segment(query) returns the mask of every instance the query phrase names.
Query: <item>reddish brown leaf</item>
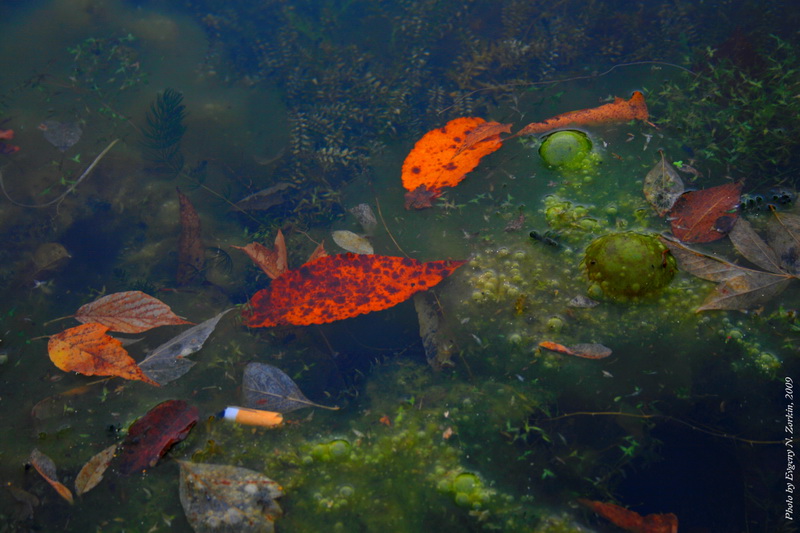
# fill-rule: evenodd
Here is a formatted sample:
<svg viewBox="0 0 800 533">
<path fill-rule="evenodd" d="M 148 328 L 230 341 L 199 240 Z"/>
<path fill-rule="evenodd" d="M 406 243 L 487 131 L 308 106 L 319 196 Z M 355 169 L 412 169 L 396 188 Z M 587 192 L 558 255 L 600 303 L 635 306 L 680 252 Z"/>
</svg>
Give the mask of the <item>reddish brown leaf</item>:
<svg viewBox="0 0 800 533">
<path fill-rule="evenodd" d="M 287 256 L 287 251 L 284 236 L 279 229 L 274 244 L 273 251 L 258 243 L 251 243 L 244 247 L 233 246 L 233 248 L 239 249 L 245 252 L 256 264 L 260 268 L 272 279 L 276 278 L 288 269 Z"/>
<path fill-rule="evenodd" d="M 168 306 L 159 300 L 140 291 L 127 291 L 108 295 L 79 308 L 73 318 L 83 323 L 93 322 L 105 325 L 112 331 L 124 333 L 139 333 L 159 326 L 187 324 L 192 324 L 175 315 Z"/>
<path fill-rule="evenodd" d="M 177 281 L 178 285 L 184 285 L 200 277 L 205 261 L 205 250 L 201 237 L 201 225 L 200 218 L 189 199 L 176 188 L 179 200 L 180 210 L 180 221 L 181 231 L 178 242 L 178 260 Z"/>
<path fill-rule="evenodd" d="M 253 327 L 267 327 L 281 325 L 305 325 L 326 323 L 388 308 L 406 300 L 417 292 L 433 287 L 466 261 L 435 261 L 422 263 L 414 259 L 373 255 L 360 255 L 348 253 L 319 258 L 296 269 L 290 270 L 272 282 L 269 287 L 258 292 L 253 296 L 243 315 L 246 325 Z"/>
<path fill-rule="evenodd" d="M 118 445 L 115 443 L 93 456 L 81 469 L 75 481 L 75 486 L 76 492 L 79 496 L 87 492 L 93 488 L 103 479 L 103 475 L 113 458 Z"/>
<path fill-rule="evenodd" d="M 646 121 L 649 115 L 643 94 L 636 90 L 630 99 L 626 100 L 617 97 L 613 102 L 593 108 L 572 111 L 555 116 L 540 122 L 528 124 L 512 137 L 542 133 L 559 128 L 600 124 L 625 122 L 636 119 Z"/>
<path fill-rule="evenodd" d="M 635 512 L 614 504 L 600 502 L 583 499 L 577 501 L 610 521 L 616 525 L 632 533 L 677 533 L 678 529 L 678 521 L 677 516 L 671 513 L 665 514 L 651 514 L 644 517 Z"/>
<path fill-rule="evenodd" d="M 595 343 L 584 343 L 571 346 L 566 346 L 550 341 L 543 341 L 539 343 L 539 347 L 561 354 L 590 359 L 601 359 L 612 355 L 612 350 L 604 345 Z"/>
<path fill-rule="evenodd" d="M 738 216 L 738 208 L 743 182 L 737 182 L 714 187 L 707 189 L 684 193 L 676 202 L 669 214 L 672 232 L 679 240 L 689 243 L 699 243 L 715 241 L 724 237 L 732 228 Z"/>
<path fill-rule="evenodd" d="M 442 187 L 455 187 L 472 170 L 477 166 L 482 158 L 500 148 L 502 144 L 499 133 L 489 130 L 476 132 L 471 145 L 465 148 L 470 135 L 477 128 L 486 123 L 484 119 L 476 117 L 462 117 L 450 121 L 444 127 L 428 131 L 415 145 L 404 161 L 402 169 L 402 182 L 405 189 L 410 192 L 406 194 L 406 209 L 430 206 L 430 199 L 440 196 Z M 427 197 L 427 202 L 419 200 L 421 192 L 423 197 Z"/>
<path fill-rule="evenodd" d="M 186 438 L 192 427 L 197 423 L 199 416 L 197 408 L 179 400 L 168 400 L 157 405 L 142 417 L 131 425 L 122 446 L 120 455 L 119 470 L 121 474 L 127 475 L 140 472 L 156 465 L 160 458 L 167 452 L 170 447 Z"/>
<path fill-rule="evenodd" d="M 68 372 L 72 371 L 87 375 L 116 376 L 131 380 L 140 380 L 155 386 L 160 386 L 156 382 L 147 377 L 125 350 L 119 340 L 106 334 L 108 327 L 97 323 L 88 323 L 68 329 L 50 337 L 48 345 L 48 353 L 51 360 L 59 369 Z"/>
<path fill-rule="evenodd" d="M 70 490 L 57 480 L 56 466 L 52 459 L 35 448 L 31 453 L 29 460 L 39 474 L 57 491 L 59 495 L 71 504 L 75 502 Z"/>
</svg>

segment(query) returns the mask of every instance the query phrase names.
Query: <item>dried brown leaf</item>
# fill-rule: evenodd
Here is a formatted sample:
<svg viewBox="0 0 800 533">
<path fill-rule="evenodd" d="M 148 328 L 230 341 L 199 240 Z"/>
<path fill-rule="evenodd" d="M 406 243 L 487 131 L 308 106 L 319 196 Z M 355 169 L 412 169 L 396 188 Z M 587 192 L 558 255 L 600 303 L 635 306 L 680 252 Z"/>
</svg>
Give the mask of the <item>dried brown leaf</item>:
<svg viewBox="0 0 800 533">
<path fill-rule="evenodd" d="M 659 216 L 665 216 L 670 210 L 677 200 L 684 192 L 684 183 L 672 164 L 668 162 L 662 150 L 660 151 L 661 159 L 647 174 L 644 180 L 643 191 L 646 198 Z"/>
<path fill-rule="evenodd" d="M 57 491 L 60 496 L 71 504 L 75 503 L 71 492 L 68 488 L 58 481 L 55 464 L 50 457 L 34 448 L 29 459 L 31 464 L 42 477 Z"/>
<path fill-rule="evenodd" d="M 167 305 L 159 300 L 140 291 L 127 291 L 107 295 L 78 309 L 73 318 L 83 323 L 95 322 L 106 326 L 112 331 L 124 333 L 139 333 L 159 326 L 187 324 L 192 324 L 175 315 Z"/>
<path fill-rule="evenodd" d="M 787 276 L 764 272 L 748 271 L 741 275 L 730 278 L 719 284 L 696 311 L 699 312 L 709 310 L 745 310 L 755 308 L 775 297 L 785 289 L 791 279 Z"/>
<path fill-rule="evenodd" d="M 739 218 L 733 228 L 729 233 L 729 237 L 737 251 L 749 261 L 754 264 L 770 272 L 777 273 L 783 273 L 780 263 L 780 260 L 775 252 L 755 231 L 747 220 Z"/>
<path fill-rule="evenodd" d="M 116 451 L 118 444 L 115 443 L 95 455 L 83 466 L 75 480 L 75 486 L 76 494 L 79 496 L 87 492 L 96 486 L 103 479 L 103 475 L 108 467 Z"/>
</svg>

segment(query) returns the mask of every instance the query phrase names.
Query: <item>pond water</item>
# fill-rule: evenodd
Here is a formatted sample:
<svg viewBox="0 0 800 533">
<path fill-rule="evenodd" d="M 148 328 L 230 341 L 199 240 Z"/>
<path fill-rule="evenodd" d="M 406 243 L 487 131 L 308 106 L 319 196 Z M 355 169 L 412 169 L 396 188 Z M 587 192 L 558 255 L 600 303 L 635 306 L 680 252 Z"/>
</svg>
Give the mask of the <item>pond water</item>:
<svg viewBox="0 0 800 533">
<path fill-rule="evenodd" d="M 671 525 L 635 525 L 650 513 L 692 532 L 794 531 L 793 393 L 800 335 L 797 313 L 800 231 L 796 194 L 799 172 L 797 14 L 782 3 L 598 2 L 271 1 L 265 2 L 44 0 L 0 5 L 0 206 L 2 305 L 0 309 L 0 479 L 0 531 L 273 531 L 411 531 L 620 531 L 590 508 L 592 501 L 627 507 L 628 531 L 674 531 Z M 379 255 L 465 263 L 433 288 L 383 310 L 322 324 L 247 328 L 242 312 L 253 295 L 273 282 L 240 248 L 256 241 L 271 250 L 279 230 L 285 237 L 289 270 L 299 269 L 321 241 L 330 255 L 347 252 L 333 241 L 332 231 L 350 231 Z M 180 353 L 196 365 L 162 386 L 59 369 L 54 336 L 75 329 L 80 306 L 130 290 L 148 294 L 194 325 L 224 314 L 199 351 Z M 650 117 L 579 121 L 566 127 L 592 148 L 576 165 L 557 167 L 545 162 L 539 150 L 551 131 L 506 140 L 456 186 L 443 188 L 428 209 L 405 209 L 402 164 L 423 134 L 459 117 L 479 117 L 519 128 L 569 111 L 596 108 L 642 91 Z M 257 361 L 280 369 L 309 399 L 274 429 L 243 425 L 220 418 L 225 407 L 245 404 L 244 368 Z M 645 195 L 649 176 L 677 176 L 689 191 L 741 183 L 727 208 L 718 194 L 695 203 L 690 225 L 709 212 L 711 241 L 664 246 L 657 236 L 681 230 L 677 211 L 658 214 Z M 655 257 L 634 259 L 622 289 L 587 277 L 586 248 L 601 235 L 645 235 Z M 167 400 L 179 400 L 198 413 L 193 427 L 172 411 L 149 431 L 177 442 L 140 472 L 125 475 L 127 458 L 144 456 L 128 434 L 132 424 Z M 163 325 L 112 334 L 137 363 L 192 326 Z M 86 461 L 115 443 L 120 446 L 98 485 L 82 494 L 75 484 Z M 261 497 L 250 527 L 235 516 L 240 496 L 253 496 L 258 474 L 279 483 L 282 496 Z M 191 462 L 246 468 L 249 482 L 227 469 L 193 479 Z M 350 209 L 366 203 L 376 222 L 364 226 Z M 654 270 L 666 285 L 638 297 Z M 178 196 L 187 197 L 200 220 L 195 226 Z M 376 292 L 395 289 L 389 276 L 376 282 Z M 199 510 L 186 504 L 191 490 L 200 491 Z M 335 283 L 330 271 L 307 290 Z M 256 206 L 236 202 L 263 190 Z M 55 465 L 43 475 L 40 451 Z M 357 292 L 359 279 L 335 281 Z"/>
</svg>

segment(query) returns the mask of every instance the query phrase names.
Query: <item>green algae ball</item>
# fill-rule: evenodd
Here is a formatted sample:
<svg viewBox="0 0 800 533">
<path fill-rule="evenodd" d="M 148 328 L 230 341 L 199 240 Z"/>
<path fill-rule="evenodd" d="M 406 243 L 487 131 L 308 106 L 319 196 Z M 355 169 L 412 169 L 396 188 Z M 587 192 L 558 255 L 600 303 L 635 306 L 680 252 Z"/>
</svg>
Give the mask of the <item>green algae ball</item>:
<svg viewBox="0 0 800 533">
<path fill-rule="evenodd" d="M 582 132 L 574 130 L 567 130 L 553 133 L 546 138 L 539 149 L 539 154 L 547 165 L 553 167 L 567 169 L 579 169 L 583 165 L 585 158 L 592 152 L 592 144 L 589 138 Z"/>
<path fill-rule="evenodd" d="M 620 301 L 634 300 L 655 295 L 668 285 L 677 270 L 676 262 L 674 258 L 656 236 L 629 232 L 607 234 L 595 240 L 588 246 L 582 263 L 593 286 L 599 286 L 605 296 Z"/>
<path fill-rule="evenodd" d="M 457 476 L 453 482 L 453 490 L 458 493 L 469 493 L 476 489 L 479 486 L 480 482 L 476 475 L 469 473 L 462 473 Z"/>
<path fill-rule="evenodd" d="M 328 448 L 331 457 L 336 458 L 343 458 L 350 454 L 351 444 L 347 441 L 342 439 L 338 439 L 329 443 Z"/>
</svg>

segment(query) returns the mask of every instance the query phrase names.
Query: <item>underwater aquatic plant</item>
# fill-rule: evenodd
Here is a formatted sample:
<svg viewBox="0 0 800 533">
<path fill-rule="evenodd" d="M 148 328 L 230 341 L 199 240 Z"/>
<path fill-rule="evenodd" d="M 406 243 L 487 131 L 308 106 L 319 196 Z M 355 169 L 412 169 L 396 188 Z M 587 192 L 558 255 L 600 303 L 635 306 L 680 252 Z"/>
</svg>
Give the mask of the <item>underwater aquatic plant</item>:
<svg viewBox="0 0 800 533">
<path fill-rule="evenodd" d="M 174 177 L 180 173 L 184 166 L 184 157 L 182 153 L 180 144 L 186 129 L 183 122 L 186 115 L 182 94 L 175 90 L 168 88 L 156 96 L 146 116 L 147 124 L 143 132 L 142 146 L 146 149 L 145 157 L 161 166 Z"/>
</svg>

